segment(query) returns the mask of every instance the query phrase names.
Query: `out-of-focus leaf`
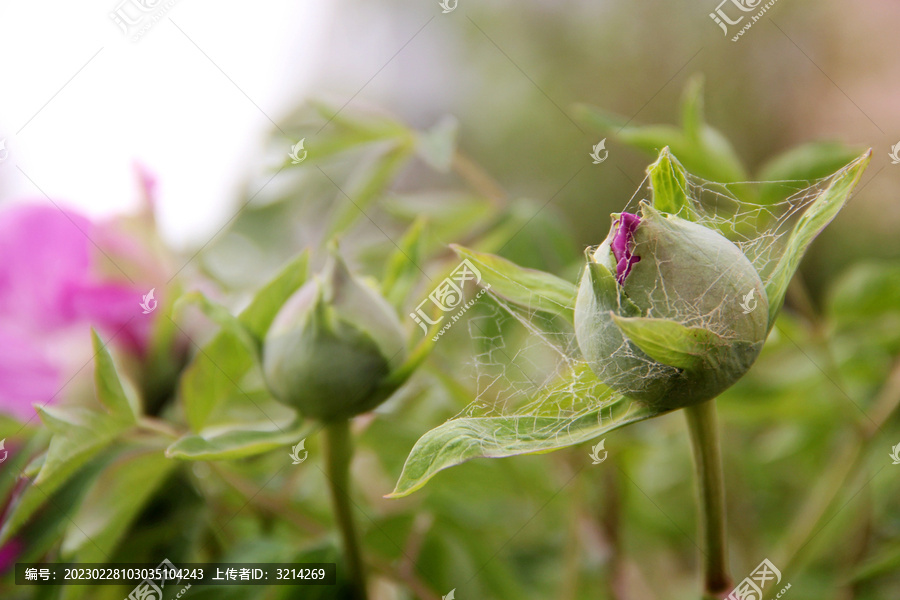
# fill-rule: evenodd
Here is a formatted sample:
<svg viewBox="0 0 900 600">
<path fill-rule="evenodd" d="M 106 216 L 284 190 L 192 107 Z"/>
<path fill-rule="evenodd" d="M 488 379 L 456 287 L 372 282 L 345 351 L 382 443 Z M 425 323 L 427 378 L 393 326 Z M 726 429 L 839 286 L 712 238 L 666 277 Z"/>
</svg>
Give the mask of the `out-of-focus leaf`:
<svg viewBox="0 0 900 600">
<path fill-rule="evenodd" d="M 900 314 L 900 266 L 894 263 L 870 263 L 857 264 L 850 268 L 847 273 L 840 278 L 831 291 L 828 304 L 828 311 L 834 321 L 840 325 L 873 321 L 882 315 L 889 313 Z"/>
<path fill-rule="evenodd" d="M 129 449 L 103 470 L 95 480 L 72 518 L 63 538 L 61 553 L 65 559 L 77 562 L 105 562 L 127 531 L 130 524 L 149 498 L 176 464 L 165 459 L 159 447 Z"/>
<path fill-rule="evenodd" d="M 217 427 L 211 431 L 206 431 L 198 435 L 185 435 L 167 448 L 166 457 L 184 460 L 229 460 L 253 456 L 294 444 L 311 433 L 313 426 L 299 420 L 282 430 L 275 428 L 272 422 L 261 423 L 254 427 L 244 424 L 235 425 L 231 427 Z"/>
<path fill-rule="evenodd" d="M 572 312 L 577 289 L 572 283 L 545 272 L 524 268 L 498 256 L 478 252 L 456 245 L 450 245 L 461 258 L 470 260 L 481 274 L 481 283 L 486 286 L 490 285 L 491 292 L 511 302 L 527 308 L 561 315 L 571 322 L 574 318 Z"/>
<path fill-rule="evenodd" d="M 412 133 L 405 125 L 398 121 L 381 115 L 355 114 L 347 110 L 341 111 L 322 103 L 313 103 L 315 114 L 310 122 L 303 127 L 308 133 L 297 133 L 297 140 L 304 139 L 304 148 L 308 154 L 304 161 L 296 165 L 288 155 L 289 148 L 285 148 L 285 167 L 307 168 L 313 164 L 320 164 L 342 154 L 354 151 L 370 144 L 381 143 L 410 137 Z M 305 117 L 310 121 L 308 113 Z"/>
<path fill-rule="evenodd" d="M 795 147 L 777 156 L 766 163 L 760 170 L 758 179 L 763 182 L 760 192 L 760 203 L 767 204 L 784 199 L 784 186 L 772 182 L 794 181 L 807 182 L 827 177 L 852 161 L 862 153 L 861 149 L 848 146 L 839 142 L 813 142 Z"/>
<path fill-rule="evenodd" d="M 788 238 L 785 250 L 768 279 L 766 292 L 769 303 L 769 330 L 773 326 L 778 312 L 783 302 L 787 287 L 809 245 L 837 214 L 846 203 L 868 164 L 871 157 L 871 150 L 867 152 L 833 175 L 828 186 L 805 210 Z"/>
<path fill-rule="evenodd" d="M 425 259 L 423 237 L 426 222 L 424 218 L 418 218 L 407 231 L 388 260 L 382 284 L 382 294 L 396 307 L 402 307 L 416 281 L 422 274 L 422 265 Z"/>
<path fill-rule="evenodd" d="M 137 406 L 128 398 L 119 378 L 115 365 L 107 349 L 99 337 L 96 331 L 92 329 L 92 341 L 96 364 L 94 372 L 95 392 L 98 399 L 108 410 L 113 418 L 128 423 L 134 423 L 139 410 Z"/>
<path fill-rule="evenodd" d="M 49 406 L 37 409 L 42 420 L 53 434 L 46 457 L 37 476 L 14 505 L 0 533 L 0 542 L 8 540 L 61 485 L 74 475 L 90 460 L 110 444 L 128 427 L 128 423 L 101 412 L 80 408 L 65 408 Z"/>
<path fill-rule="evenodd" d="M 456 148 L 456 144 L 459 127 L 459 122 L 455 117 L 448 115 L 442 118 L 432 128 L 417 135 L 417 143 L 416 147 L 417 153 L 428 165 L 440 172 L 448 172 L 451 168 Z"/>
<path fill-rule="evenodd" d="M 352 225 L 365 216 L 369 208 L 384 192 L 410 157 L 414 145 L 409 140 L 404 140 L 379 156 L 370 164 L 363 166 L 346 185 L 341 185 L 337 195 L 337 203 L 339 207 L 325 237 L 327 241 L 349 229 Z"/>
<path fill-rule="evenodd" d="M 502 255 L 507 259 L 520 264 L 534 265 L 534 268 L 555 273 L 570 271 L 573 265 L 580 262 L 583 248 L 576 246 L 573 241 L 570 228 L 551 206 L 545 206 L 546 202 L 536 202 L 530 199 L 521 198 L 514 201 L 497 217 L 488 230 L 478 237 L 477 250 Z"/>
<path fill-rule="evenodd" d="M 900 546 L 894 544 L 890 544 L 875 555 L 857 567 L 851 577 L 851 581 L 855 583 L 859 583 L 882 576 L 895 574 L 900 572 Z"/>
<path fill-rule="evenodd" d="M 582 121 L 600 131 L 649 154 L 655 156 L 667 145 L 673 154 L 678 158 L 689 172 L 709 180 L 724 183 L 743 181 L 747 179 L 746 172 L 732 145 L 719 131 L 708 125 L 704 125 L 696 139 L 690 137 L 682 130 L 674 126 L 660 125 L 632 126 L 626 120 L 596 108 L 581 105 L 575 110 Z"/>
<path fill-rule="evenodd" d="M 180 390 L 188 422 L 194 431 L 199 431 L 217 404 L 233 393 L 235 386 L 254 365 L 255 357 L 231 331 L 222 330 L 198 352 L 181 377 Z M 306 281 L 308 270 L 308 252 L 304 252 L 290 263 L 255 295 L 252 301 L 238 316 L 238 321 L 258 340 L 263 339 L 268 329 L 284 302 Z"/>
<path fill-rule="evenodd" d="M 253 336 L 247 327 L 224 306 L 211 300 L 204 293 L 197 291 L 193 291 L 182 296 L 175 304 L 174 311 L 177 316 L 187 305 L 196 305 L 204 314 L 221 327 L 223 332 L 229 334 L 243 346 L 257 360 L 261 345 L 261 340 Z"/>
<path fill-rule="evenodd" d="M 477 233 L 488 225 L 495 216 L 497 210 L 481 198 L 457 193 L 431 192 L 420 194 L 411 194 L 405 193 L 393 194 L 382 203 L 383 209 L 392 216 L 403 221 L 412 221 L 418 218 L 428 219 L 430 238 L 441 240 L 460 240 Z"/>
<path fill-rule="evenodd" d="M 684 89 L 681 106 L 682 122 L 682 126 L 684 133 L 688 139 L 694 142 L 699 142 L 705 124 L 704 117 L 704 104 L 703 100 L 704 86 L 704 78 L 699 74 L 691 77 Z"/>
</svg>

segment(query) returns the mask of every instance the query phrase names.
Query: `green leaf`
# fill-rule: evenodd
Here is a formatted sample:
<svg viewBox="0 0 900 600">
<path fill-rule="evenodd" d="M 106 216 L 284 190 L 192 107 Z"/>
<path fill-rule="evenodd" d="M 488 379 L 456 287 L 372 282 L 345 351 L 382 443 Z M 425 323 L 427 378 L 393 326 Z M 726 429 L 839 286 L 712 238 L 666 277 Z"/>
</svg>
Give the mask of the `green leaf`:
<svg viewBox="0 0 900 600">
<path fill-rule="evenodd" d="M 459 123 L 455 117 L 447 115 L 442 118 L 430 129 L 417 135 L 417 143 L 416 147 L 417 153 L 426 163 L 437 171 L 445 173 L 449 171 L 452 165 L 456 147 Z"/>
<path fill-rule="evenodd" d="M 848 201 L 854 188 L 865 170 L 871 158 L 871 149 L 832 176 L 829 185 L 805 210 L 788 238 L 784 252 L 767 279 L 766 292 L 769 304 L 769 330 L 773 326 L 778 312 L 783 302 L 787 288 L 806 250 L 818 234 L 829 224 Z"/>
<path fill-rule="evenodd" d="M 75 513 L 62 541 L 61 552 L 64 559 L 79 562 L 106 562 L 128 530 L 131 523 L 156 489 L 160 486 L 175 464 L 165 458 L 159 447 L 130 449 L 101 471 Z"/>
<path fill-rule="evenodd" d="M 199 435 L 185 435 L 167 448 L 166 457 L 184 460 L 230 460 L 257 455 L 294 444 L 312 432 L 312 426 L 299 420 L 282 430 L 274 429 L 271 422 L 257 424 L 257 427 L 251 427 L 245 424 L 227 428 L 216 427 L 214 431 L 206 431 Z"/>
<path fill-rule="evenodd" d="M 188 422 L 194 431 L 200 431 L 215 407 L 224 399 L 232 394 L 241 380 L 255 364 L 255 356 L 233 332 L 223 329 L 195 355 L 193 360 L 182 375 L 179 388 Z M 250 303 L 236 319 L 258 340 L 262 340 L 275 317 L 285 301 L 305 283 L 308 273 L 309 252 L 305 252 L 292 261 L 256 294 Z"/>
<path fill-rule="evenodd" d="M 108 410 L 115 419 L 130 423 L 134 423 L 139 410 L 129 399 L 121 383 L 115 365 L 109 352 L 96 332 L 92 327 L 91 331 L 93 348 L 95 357 L 95 367 L 94 372 L 95 392 L 98 399 Z"/>
<path fill-rule="evenodd" d="M 521 267 L 499 256 L 477 252 L 452 243 L 451 247 L 462 259 L 468 259 L 481 272 L 481 285 L 490 286 L 491 292 L 513 303 L 527 308 L 561 315 L 571 322 L 573 318 L 573 310 L 577 289 L 572 283 L 545 272 Z"/>
<path fill-rule="evenodd" d="M 549 415 L 522 415 L 457 418 L 449 421 L 427 433 L 418 440 L 406 461 L 394 491 L 386 497 L 393 498 L 405 496 L 421 488 L 440 471 L 474 458 L 496 458 L 535 453 L 544 453 L 579 444 L 613 430 L 658 415 L 649 408 L 621 396 L 595 409 L 584 412 L 576 417 L 561 417 Z"/>
<path fill-rule="evenodd" d="M 74 475 L 90 460 L 108 446 L 128 427 L 127 423 L 101 412 L 80 408 L 66 408 L 48 406 L 36 408 L 41 419 L 53 434 L 46 457 L 37 476 L 22 494 L 9 515 L 0 534 L 0 543 L 4 542 L 17 531 L 54 492 Z"/>
<path fill-rule="evenodd" d="M 408 297 L 412 288 L 422 273 L 420 265 L 424 262 L 424 249 L 423 236 L 425 229 L 426 220 L 420 217 L 415 220 L 399 242 L 398 247 L 388 260 L 382 284 L 382 295 L 396 307 L 401 307 Z"/>
<path fill-rule="evenodd" d="M 691 198 L 688 192 L 686 172 L 684 168 L 666 147 L 660 153 L 658 158 L 647 170 L 653 195 L 653 206 L 659 211 L 678 216 L 687 220 L 696 220 Z"/>
<path fill-rule="evenodd" d="M 347 184 L 340 185 L 337 198 L 339 208 L 324 238 L 330 240 L 343 233 L 363 217 L 367 215 L 367 211 L 374 202 L 379 199 L 406 163 L 412 153 L 413 145 L 410 140 L 403 140 L 376 158 L 372 163 L 362 167 Z"/>
<path fill-rule="evenodd" d="M 687 327 L 678 322 L 664 319 L 639 317 L 623 317 L 613 314 L 612 318 L 628 339 L 651 358 L 663 364 L 687 370 L 695 368 L 718 349 L 727 346 L 727 342 L 714 332 L 698 327 Z"/>
</svg>

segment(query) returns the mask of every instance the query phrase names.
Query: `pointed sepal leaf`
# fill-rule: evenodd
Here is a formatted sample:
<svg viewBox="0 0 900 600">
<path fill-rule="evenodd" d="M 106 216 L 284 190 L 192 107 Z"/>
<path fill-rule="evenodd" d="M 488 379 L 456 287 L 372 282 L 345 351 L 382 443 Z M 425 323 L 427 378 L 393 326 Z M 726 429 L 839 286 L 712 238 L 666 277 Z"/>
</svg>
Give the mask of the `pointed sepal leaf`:
<svg viewBox="0 0 900 600">
<path fill-rule="evenodd" d="M 657 160 L 649 166 L 647 170 L 653 195 L 653 205 L 658 211 L 675 215 L 690 221 L 696 220 L 691 198 L 688 191 L 687 176 L 685 169 L 671 153 L 668 147 L 664 147 Z"/>
<path fill-rule="evenodd" d="M 818 180 L 829 176 L 851 162 L 859 156 L 863 149 L 856 147 L 851 147 L 839 142 L 818 141 L 800 145 L 792 148 L 766 162 L 761 168 L 757 178 L 762 182 L 759 199 L 760 204 L 768 205 L 784 199 L 790 188 L 785 186 L 785 182 L 801 182 Z"/>
<path fill-rule="evenodd" d="M 773 326 L 778 312 L 783 302 L 787 288 L 803 257 L 809 246 L 816 237 L 835 217 L 846 204 L 871 159 L 871 149 L 832 176 L 827 186 L 805 210 L 789 236 L 783 253 L 767 279 L 766 288 L 769 311 L 769 330 Z"/>
<path fill-rule="evenodd" d="M 573 318 L 573 309 L 578 287 L 570 282 L 545 272 L 521 267 L 510 261 L 495 255 L 479 252 L 457 245 L 450 246 L 461 258 L 469 260 L 480 272 L 482 285 L 489 286 L 491 292 L 514 304 L 530 309 L 560 315 L 571 322 Z"/>
</svg>

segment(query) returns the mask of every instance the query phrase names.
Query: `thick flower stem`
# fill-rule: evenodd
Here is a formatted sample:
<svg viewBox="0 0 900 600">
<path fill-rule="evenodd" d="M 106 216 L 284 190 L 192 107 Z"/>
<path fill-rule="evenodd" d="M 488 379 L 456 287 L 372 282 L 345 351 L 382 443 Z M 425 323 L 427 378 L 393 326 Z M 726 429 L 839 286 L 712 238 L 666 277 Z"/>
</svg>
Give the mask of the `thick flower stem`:
<svg viewBox="0 0 900 600">
<path fill-rule="evenodd" d="M 704 584 L 704 600 L 720 600 L 730 590 L 731 580 L 728 574 L 726 537 L 725 492 L 717 423 L 715 399 L 703 403 L 685 408 L 685 412 L 691 439 L 699 495 L 700 527 L 703 540 Z"/>
<path fill-rule="evenodd" d="M 352 513 L 349 484 L 349 469 L 352 456 L 352 444 L 349 419 L 340 419 L 326 425 L 324 431 L 324 442 L 326 474 L 329 484 L 332 503 L 336 521 L 341 534 L 346 563 L 353 588 L 352 600 L 367 600 L 366 577 L 359 543 Z"/>
</svg>

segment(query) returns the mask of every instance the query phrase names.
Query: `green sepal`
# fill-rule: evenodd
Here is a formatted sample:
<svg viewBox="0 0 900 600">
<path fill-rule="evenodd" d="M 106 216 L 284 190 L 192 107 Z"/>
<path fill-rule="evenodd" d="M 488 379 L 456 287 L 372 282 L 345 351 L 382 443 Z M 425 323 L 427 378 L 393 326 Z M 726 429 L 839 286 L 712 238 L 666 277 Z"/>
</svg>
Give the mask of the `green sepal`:
<svg viewBox="0 0 900 600">
<path fill-rule="evenodd" d="M 675 321 L 665 319 L 638 317 L 622 317 L 612 313 L 612 319 L 630 341 L 651 358 L 663 364 L 686 370 L 693 369 L 712 357 L 721 349 L 729 347 L 730 342 L 711 331 L 697 327 L 688 327 Z"/>
</svg>

